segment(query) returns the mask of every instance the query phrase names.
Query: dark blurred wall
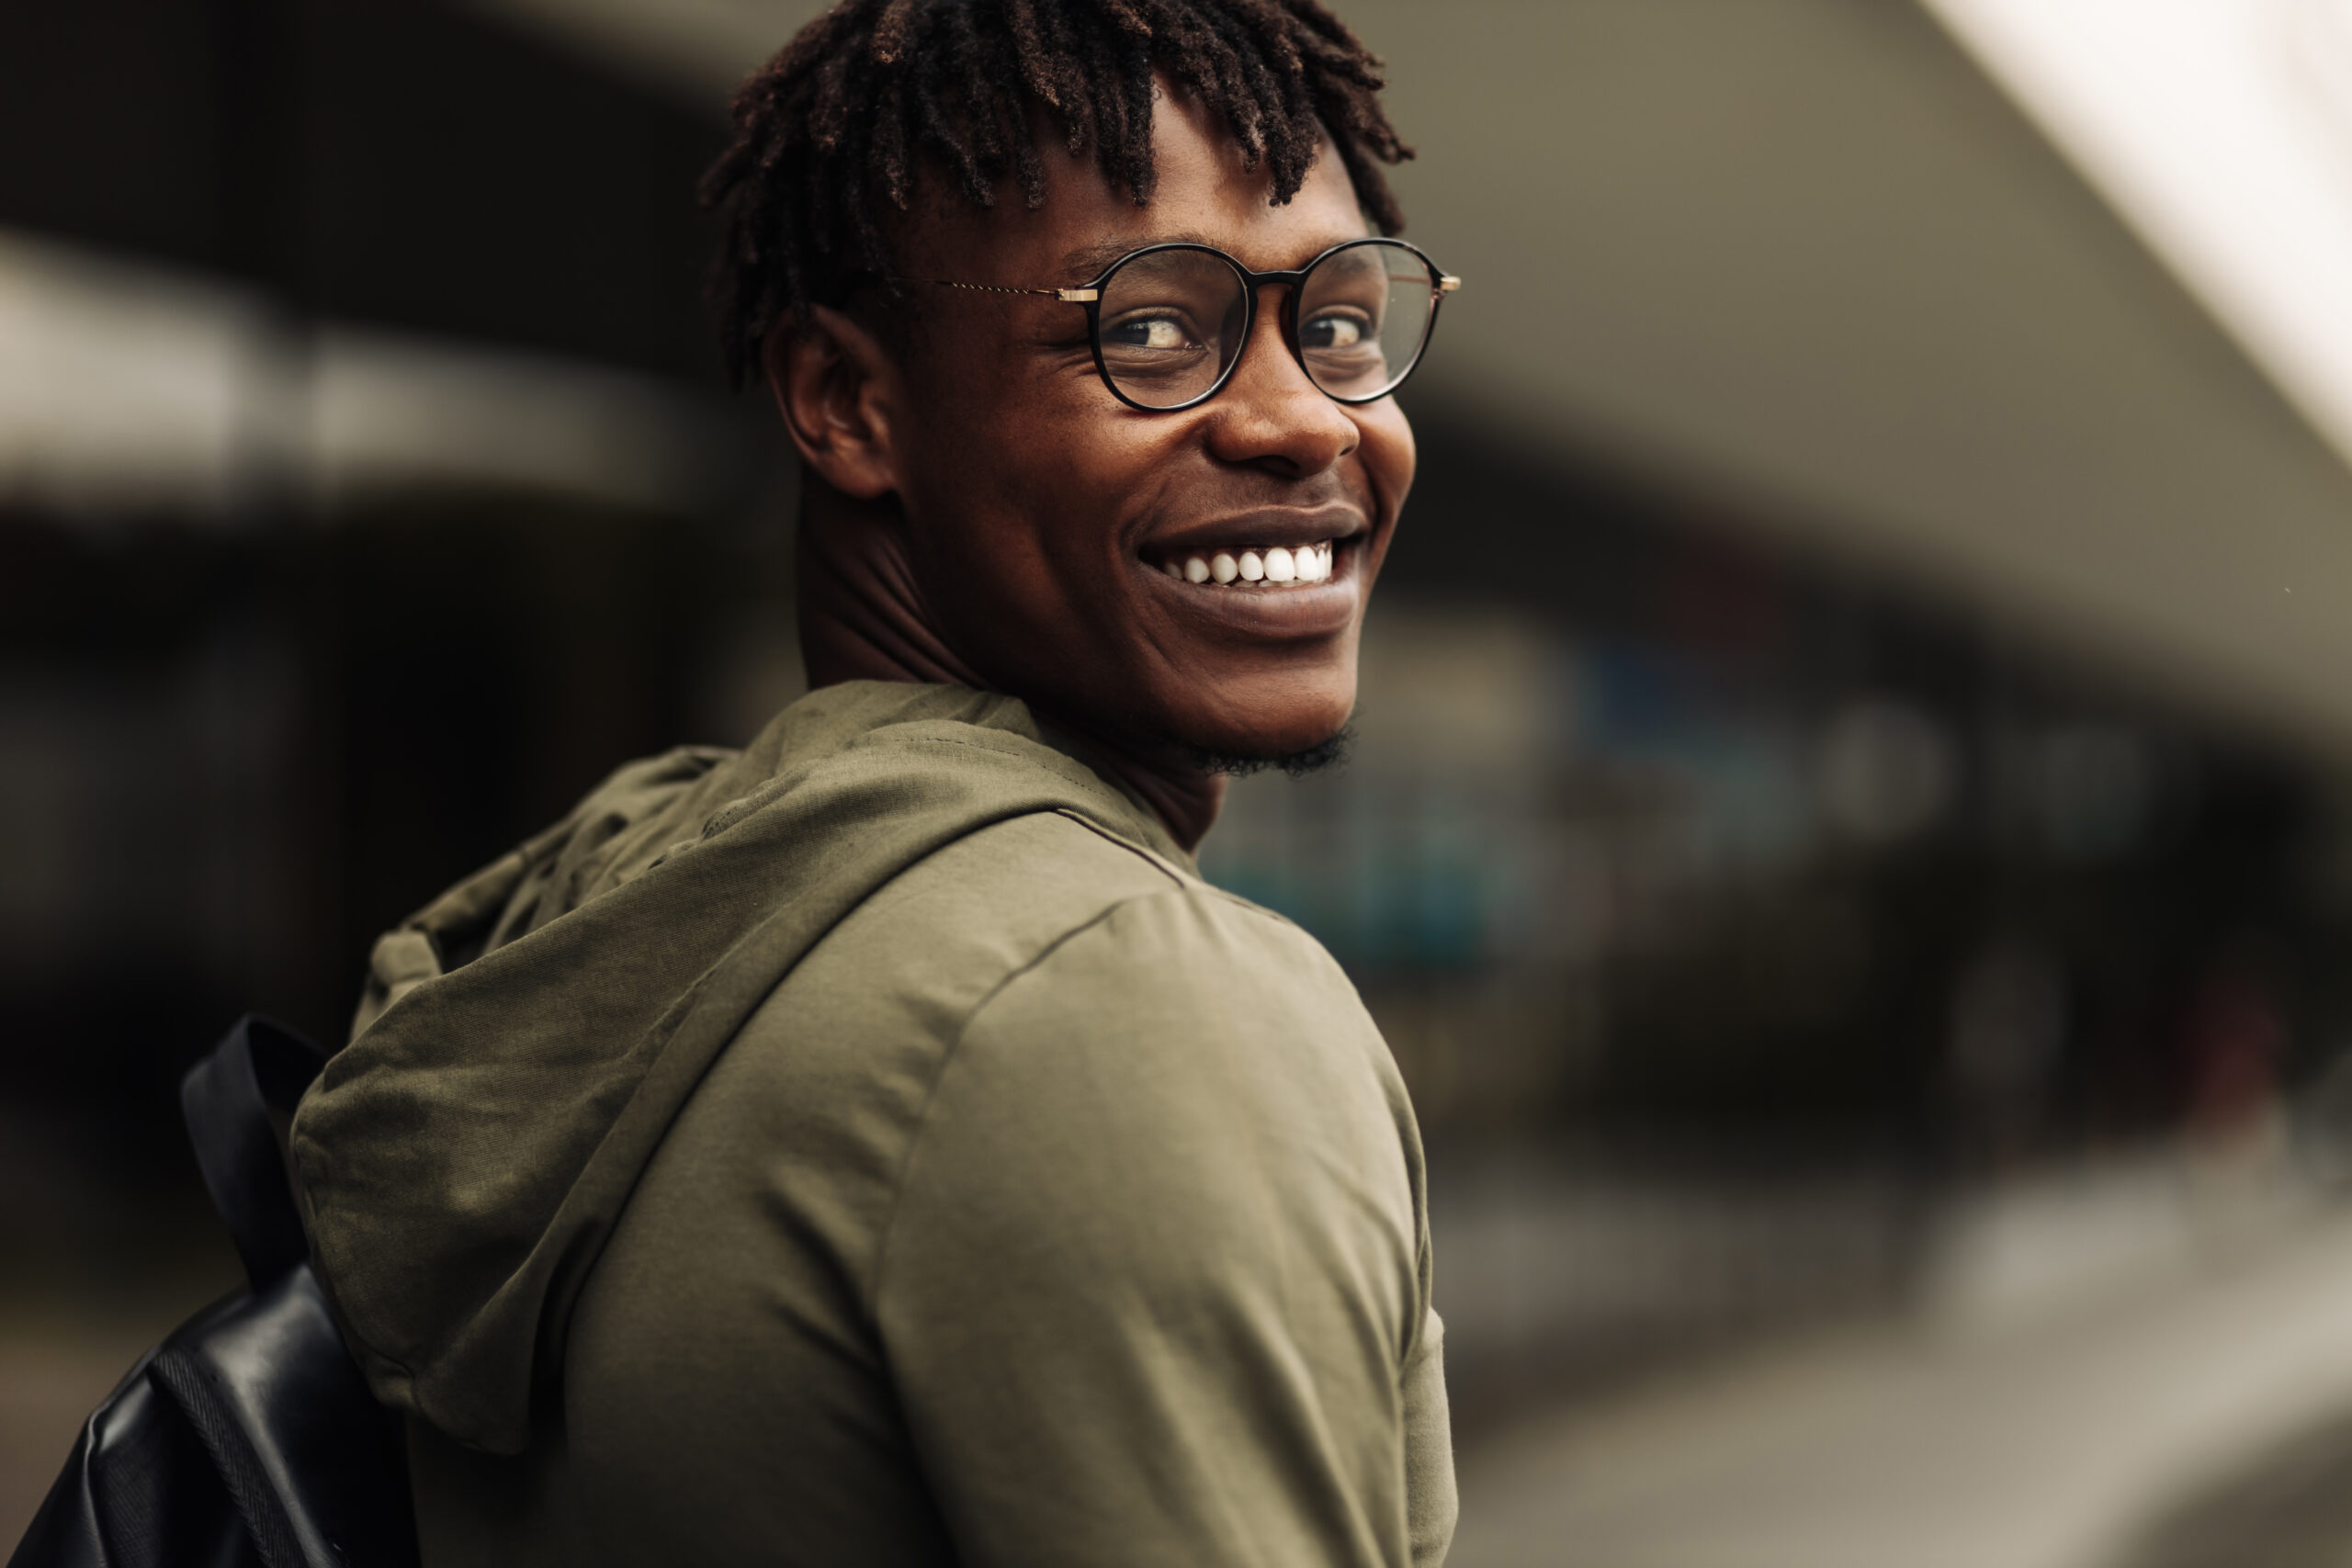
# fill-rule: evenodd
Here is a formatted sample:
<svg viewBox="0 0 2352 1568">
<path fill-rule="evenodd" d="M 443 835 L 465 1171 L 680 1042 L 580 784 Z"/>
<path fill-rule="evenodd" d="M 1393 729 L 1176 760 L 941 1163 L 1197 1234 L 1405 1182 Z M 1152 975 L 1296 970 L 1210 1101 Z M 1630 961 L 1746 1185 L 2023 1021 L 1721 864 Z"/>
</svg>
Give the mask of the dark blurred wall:
<svg viewBox="0 0 2352 1568">
<path fill-rule="evenodd" d="M 783 620 L 785 518 L 763 529 L 491 496 L 381 502 L 320 525 L 203 531 L 172 521 L 63 524 L 0 508 L 0 1098 L 129 1118 L 101 1132 L 110 1157 L 178 1159 L 172 1130 L 175 1073 L 235 1012 L 256 1007 L 336 1039 L 374 933 L 557 815 L 617 761 L 746 722 L 712 698 L 731 678 L 743 623 Z"/>
<path fill-rule="evenodd" d="M 718 365 L 699 293 L 708 263 L 708 231 L 694 200 L 697 176 L 719 146 L 722 128 L 471 15 L 417 0 L 9 0 L 0 6 L 0 221 L 260 282 L 298 311 L 526 344 L 708 381 Z"/>
<path fill-rule="evenodd" d="M 85 1165 L 149 1165 L 182 1176 L 171 1102 L 176 1070 L 239 1010 L 261 1007 L 330 1038 L 340 1029 L 371 933 L 556 813 L 615 761 L 685 739 L 716 683 L 727 615 L 783 617 L 786 517 L 772 491 L 721 484 L 701 510 L 657 513 L 550 497 L 436 491 L 347 496 L 324 514 L 295 475 L 253 485 L 241 512 L 66 514 L 0 493 L 0 1099 L 68 1128 Z M 702 294 L 710 235 L 694 190 L 723 130 L 580 60 L 453 7 L 393 0 L 7 0 L 0 6 L 0 227 L 211 276 L 252 291 L 292 346 L 328 322 L 532 350 L 714 390 L 719 367 Z"/>
</svg>

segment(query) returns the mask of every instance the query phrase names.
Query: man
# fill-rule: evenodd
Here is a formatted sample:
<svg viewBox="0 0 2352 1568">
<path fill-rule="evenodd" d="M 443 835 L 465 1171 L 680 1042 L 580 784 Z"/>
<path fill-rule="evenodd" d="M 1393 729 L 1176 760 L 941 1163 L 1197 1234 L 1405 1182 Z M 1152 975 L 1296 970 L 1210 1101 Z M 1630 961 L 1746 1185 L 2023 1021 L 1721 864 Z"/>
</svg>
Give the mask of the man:
<svg viewBox="0 0 2352 1568">
<path fill-rule="evenodd" d="M 319 1272 L 379 1395 L 405 1416 L 426 1563 L 1401 1564 L 1442 1560 L 1453 1523 L 1452 1475 L 1417 1131 L 1388 1054 L 1341 972 L 1304 932 L 1201 882 L 1191 856 L 1235 770 L 1327 761 L 1353 705 L 1357 628 L 1414 468 L 1411 434 L 1393 398 L 1452 282 L 1406 246 L 1376 164 L 1405 154 L 1376 105 L 1377 62 L 1310 0 L 854 0 L 813 25 L 745 88 L 711 194 L 731 224 L 720 290 L 731 351 L 763 374 L 803 460 L 800 625 L 813 690 L 741 753 L 687 750 L 621 770 L 565 822 L 444 897 L 379 944 L 356 1035 L 301 1107 L 292 1142 Z"/>
</svg>

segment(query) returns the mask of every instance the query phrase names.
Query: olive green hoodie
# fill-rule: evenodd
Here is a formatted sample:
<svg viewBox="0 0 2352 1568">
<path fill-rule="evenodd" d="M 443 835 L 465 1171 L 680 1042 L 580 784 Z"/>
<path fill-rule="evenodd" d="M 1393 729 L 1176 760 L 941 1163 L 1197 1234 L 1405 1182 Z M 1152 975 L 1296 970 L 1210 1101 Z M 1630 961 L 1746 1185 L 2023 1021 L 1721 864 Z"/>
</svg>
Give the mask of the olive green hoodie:
<svg viewBox="0 0 2352 1568">
<path fill-rule="evenodd" d="M 623 768 L 561 824 L 447 893 L 379 943 L 355 1031 L 296 1116 L 292 1152 L 320 1277 L 378 1395 L 407 1416 L 426 1562 L 1431 1562 L 1442 1557 L 1453 1513 L 1418 1140 L 1393 1065 L 1337 967 L 1296 928 L 1207 886 L 1156 820 L 1012 700 L 949 688 L 854 682 L 803 698 L 741 752 L 686 750 Z"/>
</svg>

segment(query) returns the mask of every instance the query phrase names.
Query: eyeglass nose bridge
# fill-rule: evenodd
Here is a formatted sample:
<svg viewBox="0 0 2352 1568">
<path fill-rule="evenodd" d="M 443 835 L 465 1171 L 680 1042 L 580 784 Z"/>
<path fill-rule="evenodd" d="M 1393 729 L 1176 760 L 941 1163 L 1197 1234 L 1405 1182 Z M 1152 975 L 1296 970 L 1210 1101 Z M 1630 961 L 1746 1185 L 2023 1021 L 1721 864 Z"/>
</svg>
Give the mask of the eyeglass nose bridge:
<svg viewBox="0 0 2352 1568">
<path fill-rule="evenodd" d="M 1285 288 L 1274 314 L 1274 325 L 1281 343 L 1305 381 L 1319 395 L 1328 396 L 1308 368 L 1298 338 L 1298 306 L 1310 268 L 1257 273 L 1234 263 L 1237 274 L 1243 279 L 1246 303 L 1241 340 L 1223 380 L 1227 383 L 1239 370 L 1242 358 L 1247 355 L 1259 316 L 1261 294 L 1265 288 L 1280 286 Z"/>
<path fill-rule="evenodd" d="M 1280 285 L 1286 288 L 1275 315 L 1275 328 L 1282 345 L 1307 385 L 1320 396 L 1330 397 L 1307 367 L 1298 337 L 1298 305 L 1303 297 L 1305 280 L 1321 257 L 1306 268 L 1257 272 L 1220 251 L 1214 251 L 1242 284 L 1244 310 L 1239 340 L 1233 355 L 1210 389 L 1186 407 L 1195 407 L 1221 394 L 1238 372 L 1254 336 L 1262 289 Z"/>
</svg>

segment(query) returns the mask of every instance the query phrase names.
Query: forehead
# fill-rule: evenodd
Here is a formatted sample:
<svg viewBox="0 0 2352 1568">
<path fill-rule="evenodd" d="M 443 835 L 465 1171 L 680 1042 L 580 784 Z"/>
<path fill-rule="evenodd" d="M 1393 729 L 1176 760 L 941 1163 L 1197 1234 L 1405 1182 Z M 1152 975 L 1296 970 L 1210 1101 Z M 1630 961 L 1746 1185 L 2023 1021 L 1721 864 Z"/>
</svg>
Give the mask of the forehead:
<svg viewBox="0 0 2352 1568">
<path fill-rule="evenodd" d="M 1371 232 L 1337 151 L 1328 137 L 1302 187 L 1289 203 L 1273 206 L 1272 176 L 1263 166 L 1249 168 L 1242 148 L 1208 118 L 1190 96 L 1164 84 L 1155 101 L 1153 137 L 1156 181 L 1149 205 L 1140 206 L 1104 177 L 1091 151 L 1073 156 L 1051 131 L 1041 126 L 1037 151 L 1046 168 L 1046 200 L 1035 209 L 1024 206 L 1016 191 L 1001 186 L 997 206 L 982 209 L 943 179 L 926 180 L 913 217 L 897 236 L 900 266 L 939 276 L 1011 287 L 1046 287 L 1084 283 L 1129 249 L 1166 240 L 1187 240 L 1216 245 L 1258 271 L 1295 267 L 1332 244 Z"/>
</svg>

